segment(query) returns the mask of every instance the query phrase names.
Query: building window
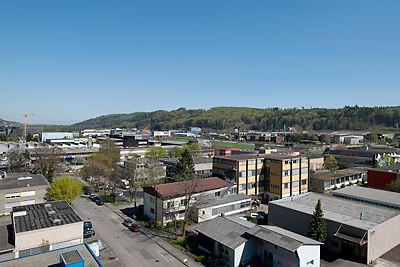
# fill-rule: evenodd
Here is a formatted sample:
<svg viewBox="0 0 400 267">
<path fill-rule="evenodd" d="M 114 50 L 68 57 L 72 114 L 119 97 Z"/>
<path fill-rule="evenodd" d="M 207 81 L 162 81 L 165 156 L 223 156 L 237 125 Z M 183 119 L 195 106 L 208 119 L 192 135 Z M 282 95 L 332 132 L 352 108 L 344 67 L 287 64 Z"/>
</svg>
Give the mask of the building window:
<svg viewBox="0 0 400 267">
<path fill-rule="evenodd" d="M 240 177 L 246 177 L 246 171 L 242 171 L 241 173 L 240 171 Z"/>
<path fill-rule="evenodd" d="M 301 180 L 301 185 L 307 185 L 308 184 L 308 180 Z"/>
<path fill-rule="evenodd" d="M 284 171 L 283 170 L 282 175 L 283 177 L 288 176 L 290 176 L 290 171 L 288 170 Z"/>
<path fill-rule="evenodd" d="M 239 191 L 245 190 L 246 188 L 246 184 L 240 184 L 239 187 Z"/>
<path fill-rule="evenodd" d="M 154 214 L 155 211 L 154 208 L 150 208 L 150 213 Z"/>
<path fill-rule="evenodd" d="M 308 168 L 302 168 L 301 171 L 302 174 L 308 173 Z"/>
<path fill-rule="evenodd" d="M 298 164 L 299 162 L 299 160 L 297 158 L 296 160 L 292 160 L 293 165 L 294 164 Z"/>
<path fill-rule="evenodd" d="M 283 165 L 287 165 L 290 164 L 290 160 L 288 161 L 283 161 Z"/>
<path fill-rule="evenodd" d="M 155 203 L 155 198 L 154 197 L 150 197 L 150 201 L 151 203 Z"/>
<path fill-rule="evenodd" d="M 299 169 L 296 169 L 292 170 L 292 175 L 298 175 L 299 173 Z"/>
<path fill-rule="evenodd" d="M 312 260 L 308 262 L 307 261 L 306 265 L 314 265 L 314 260 Z"/>
<path fill-rule="evenodd" d="M 292 182 L 292 188 L 300 186 L 299 185 L 299 181 L 296 181 Z"/>
<path fill-rule="evenodd" d="M 291 183 L 285 183 L 282 185 L 283 189 L 288 189 L 289 188 L 289 184 Z"/>
<path fill-rule="evenodd" d="M 216 192 L 215 192 L 214 196 L 220 196 L 220 191 Z"/>
<path fill-rule="evenodd" d="M 6 199 L 10 199 L 17 198 L 21 197 L 21 193 L 19 192 L 17 193 L 7 193 L 5 196 Z"/>
<path fill-rule="evenodd" d="M 256 161 L 254 160 L 250 161 L 248 161 L 248 165 L 252 165 L 256 163 Z"/>
</svg>

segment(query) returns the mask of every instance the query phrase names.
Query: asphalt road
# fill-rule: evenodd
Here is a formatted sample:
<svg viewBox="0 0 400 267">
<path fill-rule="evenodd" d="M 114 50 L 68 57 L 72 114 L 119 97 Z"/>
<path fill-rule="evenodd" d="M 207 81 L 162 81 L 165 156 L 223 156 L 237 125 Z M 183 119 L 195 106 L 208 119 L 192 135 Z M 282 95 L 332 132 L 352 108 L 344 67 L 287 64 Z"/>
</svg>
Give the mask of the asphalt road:
<svg viewBox="0 0 400 267">
<path fill-rule="evenodd" d="M 150 237 L 145 236 L 142 232 L 132 232 L 122 225 L 123 219 L 110 208 L 106 206 L 112 204 L 107 204 L 103 206 L 98 206 L 86 197 L 82 195 L 73 202 L 74 208 L 83 220 L 92 222 L 97 238 L 101 240 L 111 249 L 117 258 L 127 267 L 133 266 L 148 267 L 158 266 L 162 267 L 177 266 L 184 266 L 183 264 L 154 242 L 154 240 Z"/>
</svg>

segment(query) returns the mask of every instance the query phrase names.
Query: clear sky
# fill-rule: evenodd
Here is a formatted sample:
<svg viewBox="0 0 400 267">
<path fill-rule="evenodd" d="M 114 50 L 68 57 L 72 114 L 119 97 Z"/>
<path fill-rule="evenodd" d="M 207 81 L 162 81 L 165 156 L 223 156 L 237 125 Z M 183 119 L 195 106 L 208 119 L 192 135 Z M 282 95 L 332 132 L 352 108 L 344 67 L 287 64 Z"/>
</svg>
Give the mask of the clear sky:
<svg viewBox="0 0 400 267">
<path fill-rule="evenodd" d="M 107 114 L 176 109 L 182 107 L 189 109 L 222 106 L 242 106 L 262 108 L 321 107 L 338 108 L 346 105 L 373 106 L 400 106 L 400 0 L 334 0 L 329 1 L 269 0 L 179 0 L 140 1 L 38 0 L 0 0 L 0 113 L 36 113 L 35 117 L 28 118 L 30 122 L 68 124 Z M 22 121 L 24 117 L 0 116 L 4 119 Z"/>
</svg>

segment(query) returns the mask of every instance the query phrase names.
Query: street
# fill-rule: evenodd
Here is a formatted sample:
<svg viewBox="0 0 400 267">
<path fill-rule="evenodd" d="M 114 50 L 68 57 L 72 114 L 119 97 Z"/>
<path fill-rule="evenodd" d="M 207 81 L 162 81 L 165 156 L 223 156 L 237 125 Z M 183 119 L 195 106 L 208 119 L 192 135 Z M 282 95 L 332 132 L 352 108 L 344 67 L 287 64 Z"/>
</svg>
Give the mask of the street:
<svg viewBox="0 0 400 267">
<path fill-rule="evenodd" d="M 121 224 L 123 220 L 117 213 L 118 207 L 114 207 L 109 203 L 103 206 L 98 206 L 84 195 L 82 195 L 73 202 L 74 208 L 84 221 L 91 221 L 96 234 L 96 238 L 101 240 L 112 250 L 115 255 L 126 267 L 135 266 L 151 267 L 154 266 L 185 266 L 161 247 L 154 242 L 156 238 L 151 235 L 148 237 L 141 232 L 132 232 Z"/>
</svg>

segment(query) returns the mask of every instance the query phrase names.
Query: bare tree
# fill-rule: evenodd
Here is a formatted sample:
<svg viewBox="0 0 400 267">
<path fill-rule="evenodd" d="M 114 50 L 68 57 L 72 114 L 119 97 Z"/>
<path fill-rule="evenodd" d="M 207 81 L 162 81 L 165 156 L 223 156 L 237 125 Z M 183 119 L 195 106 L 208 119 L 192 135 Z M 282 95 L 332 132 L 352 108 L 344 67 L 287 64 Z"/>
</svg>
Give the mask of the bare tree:
<svg viewBox="0 0 400 267">
<path fill-rule="evenodd" d="M 34 156 L 37 167 L 46 179 L 51 183 L 53 180 L 55 172 L 60 169 L 59 164 L 61 161 L 60 155 L 60 151 L 57 147 L 48 145 L 46 144 L 40 144 L 39 146 L 34 149 Z"/>
<path fill-rule="evenodd" d="M 26 155 L 17 149 L 11 149 L 13 150 L 9 150 L 7 154 L 7 159 L 10 169 L 11 172 L 15 172 L 25 170 L 26 165 L 28 162 Z"/>
<path fill-rule="evenodd" d="M 39 245 L 39 248 L 42 253 L 45 252 L 49 251 L 50 249 L 50 244 L 49 240 L 43 239 L 42 237 L 42 241 Z"/>
</svg>

